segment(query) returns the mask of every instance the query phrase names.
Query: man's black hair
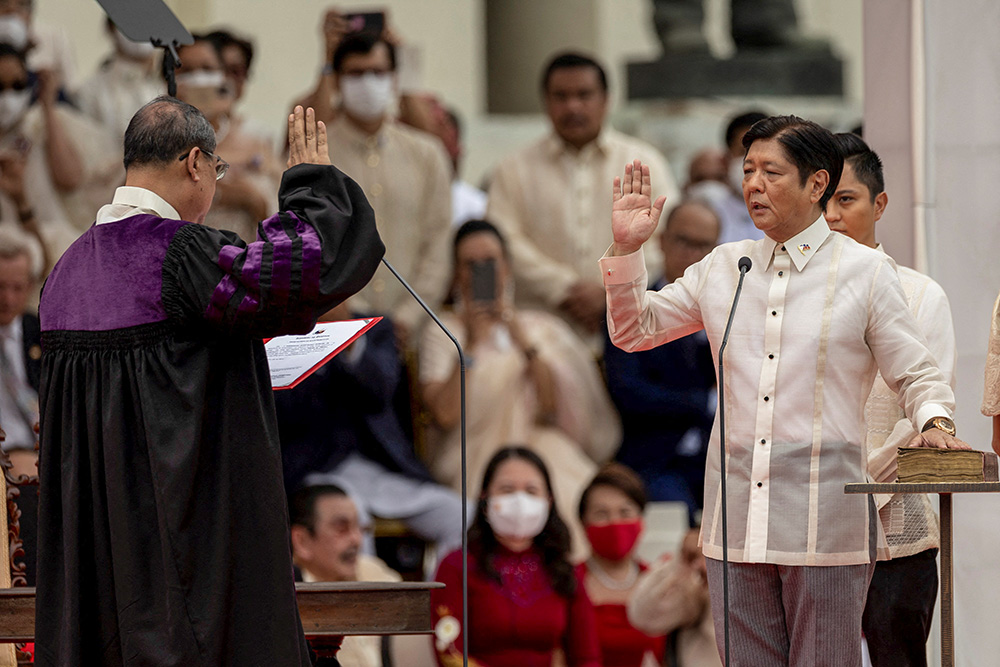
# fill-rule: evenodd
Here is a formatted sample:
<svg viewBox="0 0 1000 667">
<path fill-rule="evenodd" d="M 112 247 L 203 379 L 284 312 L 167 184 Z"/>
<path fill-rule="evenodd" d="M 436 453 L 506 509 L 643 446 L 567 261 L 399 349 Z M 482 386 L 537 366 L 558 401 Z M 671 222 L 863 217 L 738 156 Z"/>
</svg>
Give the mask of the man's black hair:
<svg viewBox="0 0 1000 667">
<path fill-rule="evenodd" d="M 213 154 L 216 149 L 216 136 L 211 124 L 196 107 L 166 95 L 161 95 L 140 108 L 132 118 L 124 135 L 124 165 L 127 171 L 131 166 L 164 165 L 179 159 L 181 155 L 195 147 Z"/>
<path fill-rule="evenodd" d="M 327 495 L 349 497 L 342 487 L 332 484 L 324 484 L 303 487 L 294 492 L 289 498 L 290 525 L 299 525 L 305 527 L 311 535 L 315 532 L 316 515 L 315 508 L 319 499 Z"/>
<path fill-rule="evenodd" d="M 246 70 L 248 74 L 250 70 L 254 55 L 254 46 L 251 41 L 241 38 L 226 30 L 216 30 L 203 36 L 204 39 L 212 43 L 219 55 L 221 60 L 223 50 L 229 46 L 236 46 L 241 52 L 245 61 Z"/>
<path fill-rule="evenodd" d="M 754 110 L 741 113 L 731 119 L 726 128 L 724 138 L 725 142 L 725 146 L 730 147 L 740 130 L 747 129 L 757 122 L 768 117 L 768 114 L 757 110 Z"/>
<path fill-rule="evenodd" d="M 608 92 L 608 83 L 605 71 L 601 65 L 594 59 L 581 53 L 571 52 L 564 52 L 553 57 L 546 66 L 541 82 L 541 88 L 543 93 L 547 92 L 549 82 L 553 73 L 557 70 L 579 68 L 593 68 L 596 72 L 603 92 Z"/>
<path fill-rule="evenodd" d="M 25 51 L 18 49 L 7 43 L 0 42 L 0 58 L 10 56 L 17 58 L 26 71 L 27 70 L 26 57 Z"/>
<path fill-rule="evenodd" d="M 754 141 L 759 140 L 775 139 L 782 147 L 789 160 L 797 167 L 800 178 L 800 184 L 804 186 L 809 176 L 821 170 L 826 170 L 829 175 L 829 182 L 819 202 L 820 207 L 825 210 L 826 204 L 833 195 L 841 177 L 843 166 L 843 156 L 831 132 L 817 123 L 794 116 L 773 116 L 759 121 L 752 126 L 743 137 L 743 147 L 748 150 Z"/>
<path fill-rule="evenodd" d="M 364 55 L 369 53 L 380 43 L 384 44 L 388 51 L 390 67 L 394 72 L 396 68 L 396 57 L 395 48 L 378 33 L 371 31 L 362 31 L 347 35 L 338 46 L 333 54 L 332 65 L 334 72 L 340 73 L 345 59 L 348 55 L 359 54 Z"/>
<path fill-rule="evenodd" d="M 862 138 L 853 133 L 839 133 L 834 136 L 845 162 L 850 165 L 857 179 L 868 188 L 871 200 L 873 203 L 877 196 L 884 191 L 885 187 L 882 161 L 878 155 L 866 144 Z"/>
</svg>

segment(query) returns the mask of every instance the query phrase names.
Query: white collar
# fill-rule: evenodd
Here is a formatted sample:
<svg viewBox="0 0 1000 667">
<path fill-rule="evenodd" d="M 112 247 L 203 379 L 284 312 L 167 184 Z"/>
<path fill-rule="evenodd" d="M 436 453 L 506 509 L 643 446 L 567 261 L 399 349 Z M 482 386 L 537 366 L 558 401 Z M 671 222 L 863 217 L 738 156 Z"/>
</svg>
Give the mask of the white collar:
<svg viewBox="0 0 1000 667">
<path fill-rule="evenodd" d="M 764 258 L 767 266 L 771 264 L 776 247 L 780 246 L 790 257 L 796 268 L 801 271 L 827 238 L 834 233 L 830 229 L 824 217 L 820 215 L 817 220 L 785 242 L 780 244 L 766 236 L 761 247 L 766 248 L 771 252 Z"/>
<path fill-rule="evenodd" d="M 112 203 L 104 206 L 98 212 L 95 224 L 103 224 L 118 221 L 135 215 L 144 214 L 154 215 L 163 218 L 180 219 L 179 214 L 174 207 L 153 191 L 143 188 L 131 186 L 122 186 L 117 188 Z"/>
</svg>

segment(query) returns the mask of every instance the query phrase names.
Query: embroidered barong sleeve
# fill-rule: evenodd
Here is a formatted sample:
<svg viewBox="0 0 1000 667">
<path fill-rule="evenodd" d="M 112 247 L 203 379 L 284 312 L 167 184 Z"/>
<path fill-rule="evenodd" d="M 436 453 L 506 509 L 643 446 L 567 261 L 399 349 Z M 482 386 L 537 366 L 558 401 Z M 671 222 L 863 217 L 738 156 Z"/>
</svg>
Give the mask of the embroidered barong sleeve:
<svg viewBox="0 0 1000 667">
<path fill-rule="evenodd" d="M 984 391 L 981 412 L 986 416 L 993 416 L 1000 415 L 1000 297 L 999 295 L 994 307 L 989 338 L 987 356 L 984 375 Z"/>
<path fill-rule="evenodd" d="M 236 234 L 192 224 L 180 228 L 169 246 L 163 269 L 163 304 L 171 316 L 182 321 L 202 321 L 217 330 L 259 337 L 308 332 L 319 316 L 362 288 L 370 280 L 385 251 L 376 229 L 373 213 L 360 187 L 333 166 L 299 165 L 285 172 L 279 194 L 280 212 L 259 223 L 257 241 L 246 245 Z"/>
<path fill-rule="evenodd" d="M 936 416 L 952 416 L 955 407 L 954 394 L 946 378 L 939 369 L 907 304 L 905 294 L 887 257 L 875 275 L 869 300 L 869 321 L 865 336 L 883 378 L 890 389 L 897 392 L 899 405 L 917 432 L 930 419 Z"/>
<path fill-rule="evenodd" d="M 914 291 L 910 298 L 910 309 L 914 314 L 919 329 L 926 339 L 928 349 L 945 379 L 953 390 L 955 384 L 956 346 L 953 322 L 948 299 L 943 289 L 935 282 L 927 278 Z M 869 472 L 875 482 L 894 482 L 897 476 L 896 453 L 898 447 L 907 445 L 918 432 L 911 421 L 902 414 L 883 444 L 869 452 Z"/>
<path fill-rule="evenodd" d="M 715 252 L 688 268 L 682 277 L 658 291 L 647 291 L 648 277 L 641 248 L 632 254 L 616 257 L 605 254 L 600 263 L 608 298 L 608 328 L 612 342 L 621 349 L 628 351 L 646 350 L 695 332 L 703 328 L 697 294 L 710 270 Z"/>
</svg>

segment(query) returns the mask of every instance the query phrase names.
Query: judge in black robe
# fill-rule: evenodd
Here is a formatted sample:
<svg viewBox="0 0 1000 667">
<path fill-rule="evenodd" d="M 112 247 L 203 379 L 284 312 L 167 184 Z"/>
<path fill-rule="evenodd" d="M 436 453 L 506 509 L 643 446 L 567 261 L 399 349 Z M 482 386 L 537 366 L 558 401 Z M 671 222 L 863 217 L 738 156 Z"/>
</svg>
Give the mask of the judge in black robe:
<svg viewBox="0 0 1000 667">
<path fill-rule="evenodd" d="M 257 242 L 246 245 L 236 234 L 145 213 L 94 226 L 67 250 L 49 277 L 42 294 L 41 485 L 36 634 L 38 663 L 48 665 L 264 665 L 276 667 L 310 664 L 296 604 L 274 403 L 262 337 L 309 331 L 318 316 L 361 288 L 372 276 L 384 252 L 371 209 L 358 185 L 332 166 L 297 164 L 284 173 L 279 196 L 280 212 L 259 224 Z M 200 164 L 196 148 L 188 156 L 192 174 L 215 168 L 214 142 L 200 148 Z"/>
</svg>

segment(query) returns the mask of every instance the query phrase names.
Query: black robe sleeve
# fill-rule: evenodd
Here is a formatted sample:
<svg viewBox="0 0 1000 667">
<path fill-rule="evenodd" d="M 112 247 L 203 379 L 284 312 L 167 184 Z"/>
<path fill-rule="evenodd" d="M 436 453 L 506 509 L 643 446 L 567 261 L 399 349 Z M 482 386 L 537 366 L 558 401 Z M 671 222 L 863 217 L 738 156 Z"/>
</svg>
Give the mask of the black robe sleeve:
<svg viewBox="0 0 1000 667">
<path fill-rule="evenodd" d="M 333 166 L 302 164 L 285 171 L 279 193 L 280 212 L 259 223 L 257 241 L 247 245 L 234 234 L 194 224 L 186 225 L 177 231 L 167 251 L 163 267 L 163 300 L 165 309 L 175 319 L 186 322 L 201 322 L 220 332 L 264 337 L 309 331 L 319 316 L 361 289 L 372 278 L 385 250 L 376 228 L 374 213 L 360 186 Z"/>
</svg>

